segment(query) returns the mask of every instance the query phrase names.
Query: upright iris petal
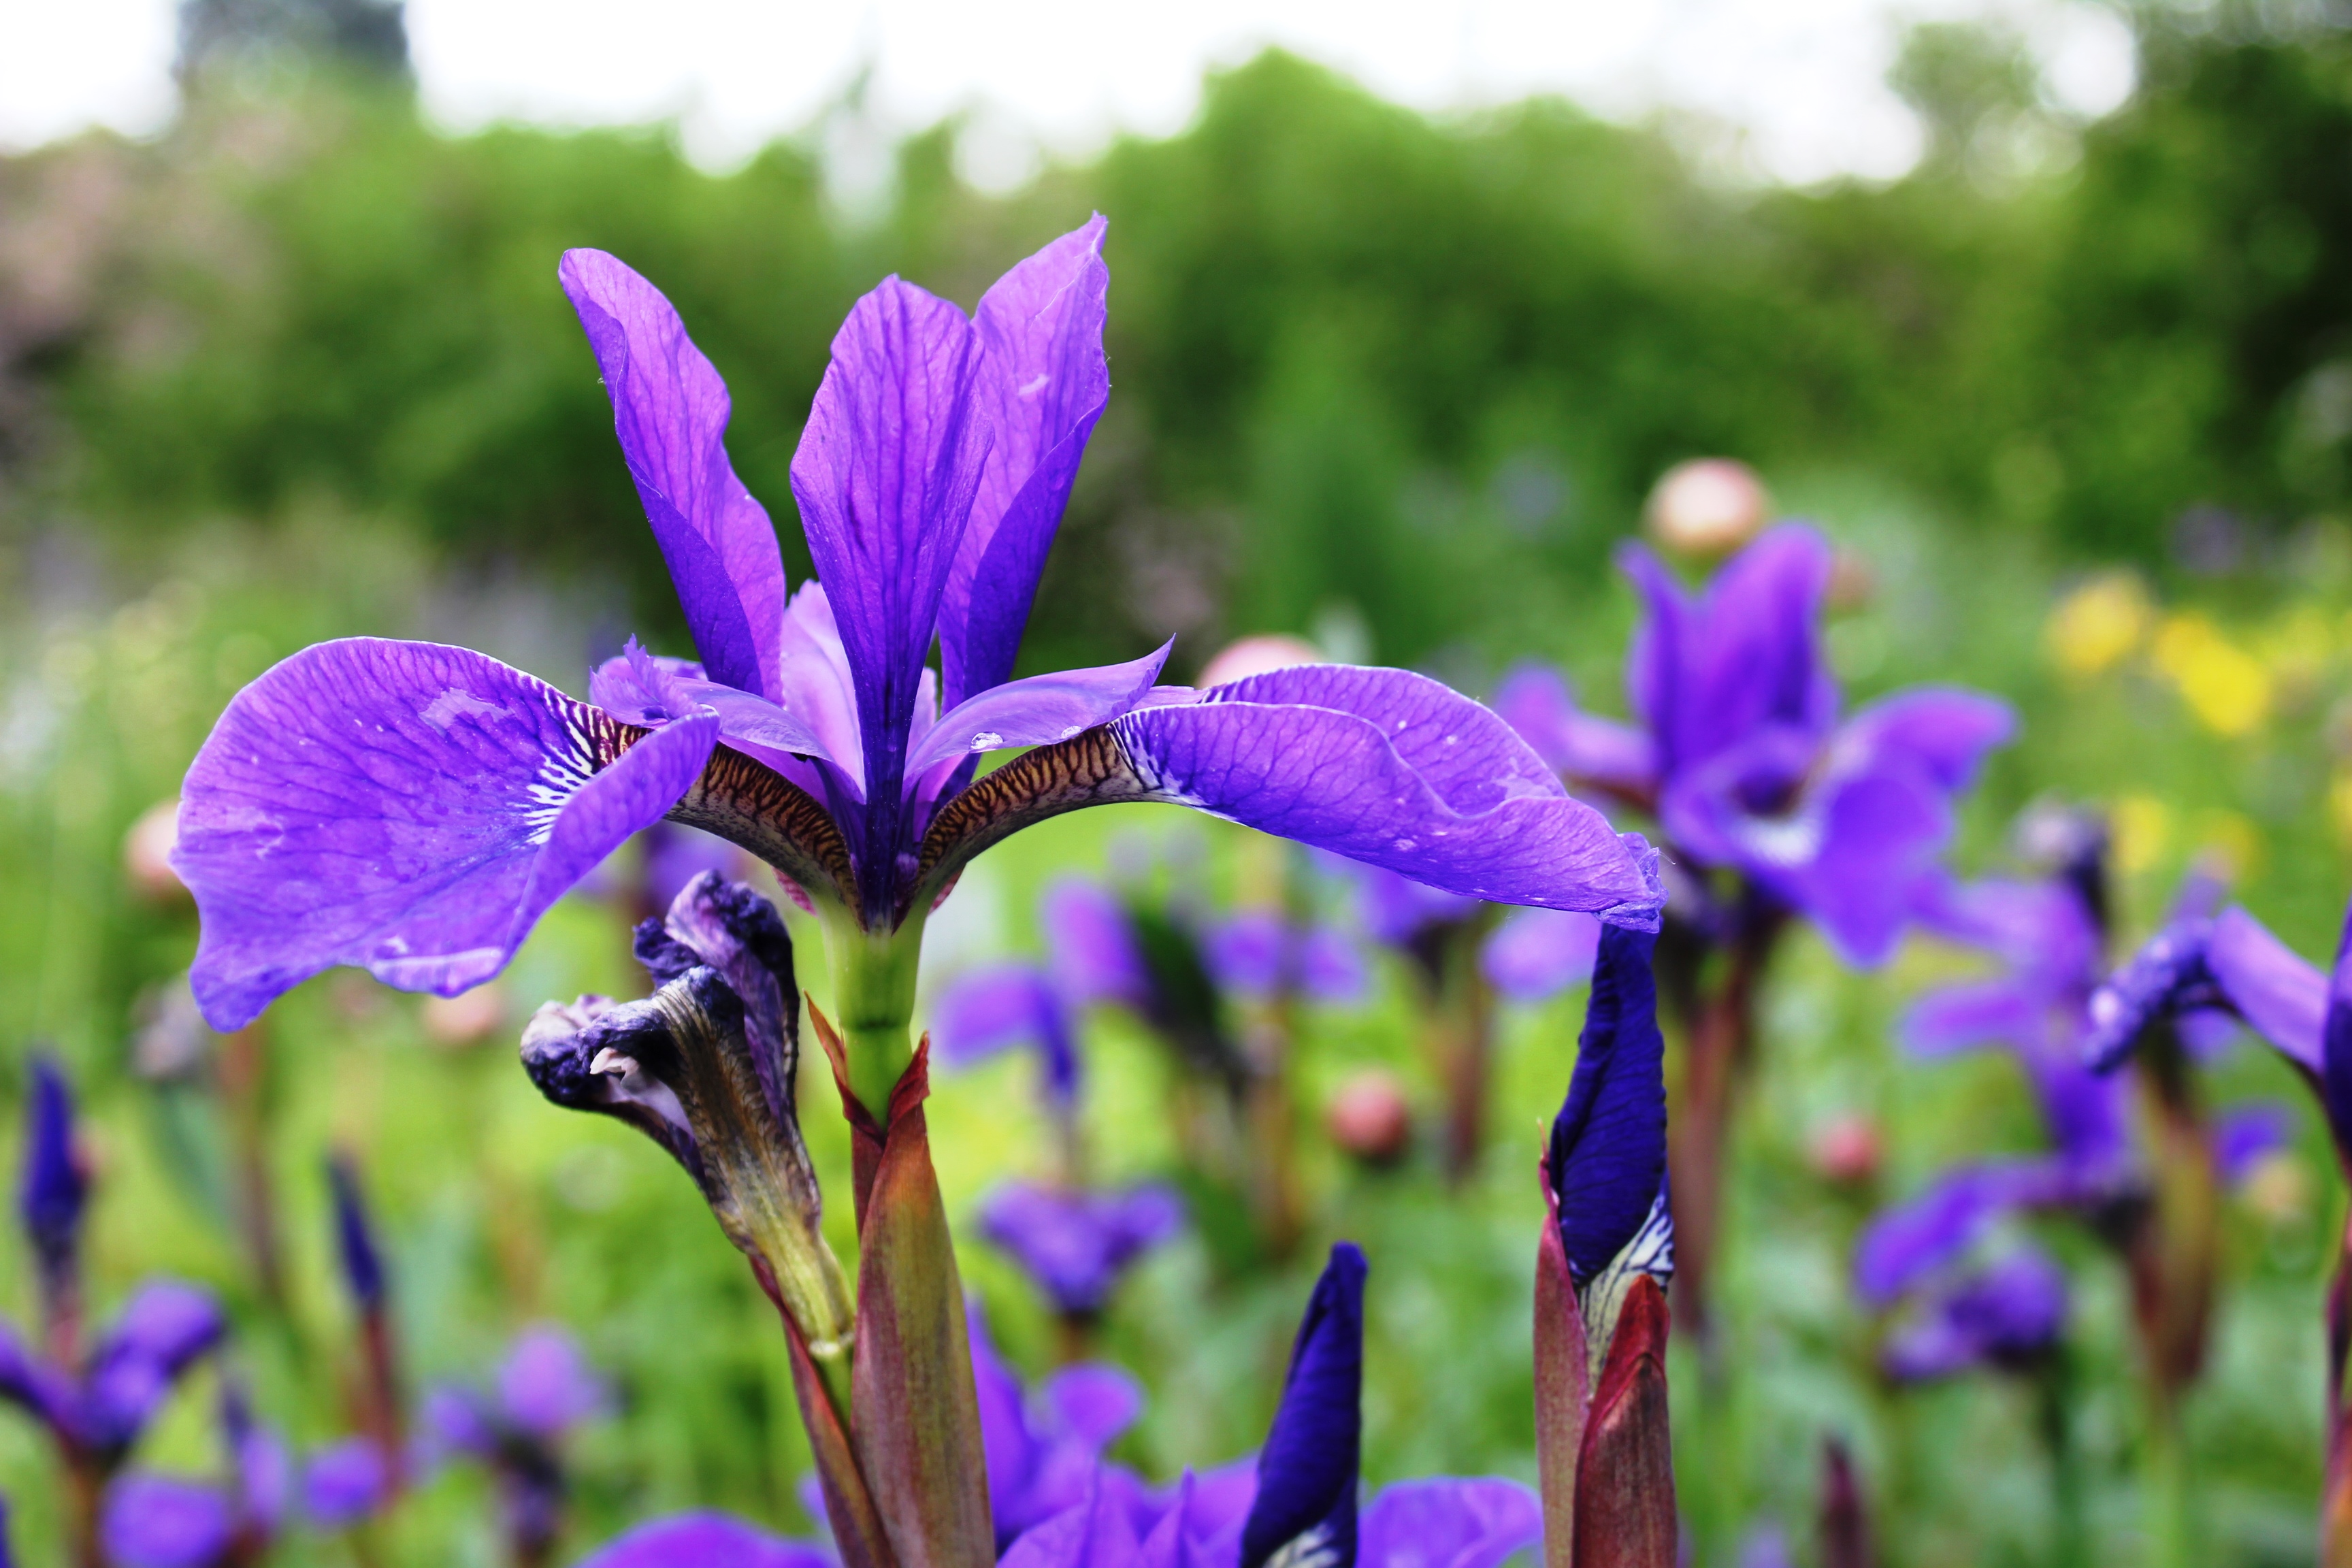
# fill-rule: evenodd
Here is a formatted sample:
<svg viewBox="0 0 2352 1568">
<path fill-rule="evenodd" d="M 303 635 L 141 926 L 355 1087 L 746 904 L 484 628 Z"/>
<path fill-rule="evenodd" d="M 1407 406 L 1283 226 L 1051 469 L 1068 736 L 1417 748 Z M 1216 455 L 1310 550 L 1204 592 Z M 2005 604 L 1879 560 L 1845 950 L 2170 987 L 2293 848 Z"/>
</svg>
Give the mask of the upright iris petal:
<svg viewBox="0 0 2352 1568">
<path fill-rule="evenodd" d="M 1258 1463 L 1258 1489 L 1242 1534 L 1240 1568 L 1263 1568 L 1278 1556 L 1286 1568 L 1351 1568 L 1356 1557 L 1365 1262 L 1360 1250 L 1343 1242 L 1335 1246 L 1300 1326 L 1281 1402 Z"/>
<path fill-rule="evenodd" d="M 995 433 L 966 531 L 958 546 L 940 616 L 943 702 L 950 707 L 1009 679 L 1035 589 L 1089 437 L 1108 401 L 1109 371 L 1101 345 L 1109 275 L 1100 255 L 1108 223 L 1099 215 L 1013 268 L 982 297 L 974 323 L 994 369 L 980 389 Z"/>
<path fill-rule="evenodd" d="M 625 265 L 602 251 L 577 248 L 563 255 L 558 275 L 589 339 L 614 412 L 616 435 L 678 595 L 705 670 L 709 679 L 778 701 L 785 580 L 777 540 L 765 510 L 735 476 L 722 442 L 731 405 L 724 382 L 691 341 L 669 300 Z"/>
<path fill-rule="evenodd" d="M 983 361 L 972 324 L 955 305 L 893 279 L 860 300 L 834 341 L 833 356 L 792 467 L 792 481 L 812 553 L 833 609 L 856 688 L 866 796 L 864 831 L 852 837 L 860 855 L 861 894 L 869 908 L 893 902 L 900 831 L 900 790 L 917 692 L 950 568 L 965 531 L 994 430 L 973 395 Z"/>
</svg>

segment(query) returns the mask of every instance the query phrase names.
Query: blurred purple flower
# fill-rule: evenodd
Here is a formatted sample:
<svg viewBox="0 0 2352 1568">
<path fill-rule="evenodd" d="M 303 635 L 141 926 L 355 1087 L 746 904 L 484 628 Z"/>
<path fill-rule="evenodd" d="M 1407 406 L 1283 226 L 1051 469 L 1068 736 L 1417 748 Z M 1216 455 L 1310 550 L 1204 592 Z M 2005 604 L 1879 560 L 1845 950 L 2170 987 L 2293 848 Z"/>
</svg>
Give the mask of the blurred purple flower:
<svg viewBox="0 0 2352 1568">
<path fill-rule="evenodd" d="M 1882 1350 L 1882 1366 L 1897 1381 L 1921 1381 L 1950 1375 L 1980 1365 L 2017 1371 L 2034 1365 L 2056 1347 L 2064 1331 L 2068 1298 L 2065 1277 L 2056 1264 L 2037 1249 L 2023 1245 L 2000 1261 L 1953 1279 L 1928 1293 L 1917 1303 L 1915 1316 L 1892 1331 Z"/>
<path fill-rule="evenodd" d="M 740 1521 L 717 1513 L 695 1513 L 653 1521 L 634 1528 L 583 1560 L 578 1568 L 838 1568 L 834 1554 L 821 1544 L 773 1538 Z"/>
<path fill-rule="evenodd" d="M 1142 1413 L 1144 1395 L 1133 1378 L 1107 1364 L 1083 1363 L 1056 1372 L 1033 1395 L 995 1352 L 979 1310 L 969 1313 L 968 1329 L 989 1475 L 991 1508 L 1001 1550 L 1034 1525 L 1083 1502 L 1097 1483 L 1114 1492 L 1123 1511 L 1150 1511 L 1149 1489 L 1129 1470 L 1101 1462 L 1100 1456 Z"/>
<path fill-rule="evenodd" d="M 607 1392 L 567 1332 L 545 1324 L 529 1327 L 519 1335 L 498 1371 L 494 1394 L 446 1384 L 428 1393 L 423 1409 L 426 1441 L 435 1457 L 467 1458 L 489 1468 L 499 1485 L 507 1537 L 519 1557 L 545 1551 L 559 1535 L 569 1489 L 562 1448 L 572 1427 L 605 1411 Z"/>
<path fill-rule="evenodd" d="M 1065 1317 L 1090 1317 L 1101 1311 L 1122 1274 L 1145 1252 L 1176 1235 L 1184 1224 L 1184 1205 L 1173 1189 L 1156 1183 L 1118 1191 L 1079 1191 L 1015 1181 L 998 1187 L 981 1205 L 980 1233 L 1012 1256 Z"/>
<path fill-rule="evenodd" d="M 391 1470 L 377 1443 L 366 1436 L 351 1436 L 314 1453 L 302 1469 L 303 1512 L 312 1524 L 326 1530 L 346 1530 L 373 1516 L 391 1498 Z"/>
<path fill-rule="evenodd" d="M 140 1286 L 82 1367 L 62 1367 L 32 1352 L 8 1326 L 0 1322 L 0 1397 L 17 1404 L 44 1424 L 61 1447 L 88 1459 L 102 1476 L 120 1465 L 184 1372 L 221 1342 L 226 1324 L 214 1298 L 194 1287 L 159 1279 Z"/>
<path fill-rule="evenodd" d="M 130 1472 L 110 1485 L 101 1509 L 100 1535 L 108 1560 L 117 1568 L 236 1568 L 263 1557 L 283 1521 L 290 1484 L 290 1466 L 286 1448 L 274 1434 L 253 1420 L 241 1392 L 233 1384 L 223 1390 L 220 1419 L 231 1473 L 226 1484 Z"/>
<path fill-rule="evenodd" d="M 1766 532 L 1727 563 L 1696 597 L 1643 546 L 1627 544 L 1619 560 L 1645 604 L 1627 664 L 1628 700 L 1638 726 L 1622 726 L 1581 713 L 1558 674 L 1534 667 L 1514 671 L 1496 691 L 1496 708 L 1562 775 L 1656 816 L 1671 858 L 1733 869 L 1780 903 L 1808 915 L 1848 962 L 1872 965 L 1886 958 L 1910 911 L 1915 889 L 1950 840 L 1953 800 L 1969 786 L 1983 754 L 2013 730 L 2011 711 L 1992 698 L 1955 689 L 1920 689 L 1885 699 L 1838 722 L 1839 691 L 1828 668 L 1819 622 L 1832 565 L 1830 546 L 1810 527 L 1784 523 Z"/>
<path fill-rule="evenodd" d="M 1321 925 L 1300 926 L 1276 910 L 1260 909 L 1235 912 L 1212 923 L 1205 933 L 1202 954 L 1212 977 L 1225 993 L 1246 1001 L 1263 1001 L 1282 994 L 1295 994 L 1315 1002 L 1343 1005 L 1363 1000 L 1369 978 L 1361 954 L 1341 931 Z"/>
<path fill-rule="evenodd" d="M 1038 1054 L 1043 1090 L 1050 1110 L 1058 1117 L 1074 1113 L 1079 1089 L 1081 1071 L 1071 1007 L 1049 973 L 1034 965 L 1009 962 L 969 972 L 944 987 L 932 1011 L 931 1034 L 939 1061 L 947 1068 L 969 1068 L 1009 1049 L 1028 1046 Z"/>
</svg>

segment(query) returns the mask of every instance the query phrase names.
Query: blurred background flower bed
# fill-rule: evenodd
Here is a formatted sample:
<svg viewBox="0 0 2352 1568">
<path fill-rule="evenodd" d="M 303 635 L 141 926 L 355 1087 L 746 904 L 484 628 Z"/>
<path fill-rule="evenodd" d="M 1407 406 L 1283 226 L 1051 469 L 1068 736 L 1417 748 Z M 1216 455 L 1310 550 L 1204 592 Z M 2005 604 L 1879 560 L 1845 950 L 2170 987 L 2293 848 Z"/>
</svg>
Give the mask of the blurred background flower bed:
<svg viewBox="0 0 2352 1568">
<path fill-rule="evenodd" d="M 2083 124 L 2049 106 L 2016 39 L 1996 27 L 1928 26 L 1897 68 L 1930 133 L 1910 175 L 1799 190 L 1727 182 L 1671 128 L 1625 128 L 1551 100 L 1434 121 L 1270 53 L 1216 78 L 1184 132 L 980 195 L 958 179 L 953 121 L 903 142 L 884 200 L 845 212 L 812 134 L 720 175 L 660 132 L 428 129 L 395 60 L 220 46 L 168 132 L 144 142 L 96 134 L 0 160 L 0 1089 L 14 1115 L 53 1052 L 79 1099 L 91 1181 L 86 1258 L 93 1321 L 168 1273 L 218 1293 L 254 1405 L 305 1454 L 349 1431 L 365 1398 L 353 1310 L 335 1250 L 330 1152 L 363 1173 L 407 1377 L 485 1387 L 518 1334 L 560 1324 L 593 1369 L 598 1394 L 568 1424 L 563 1561 L 664 1510 L 729 1508 L 780 1531 L 808 1533 L 797 1479 L 810 1468 L 769 1305 L 684 1184 L 625 1129 L 554 1114 L 517 1068 L 514 1047 L 534 1007 L 583 992 L 631 995 L 630 929 L 668 881 L 651 842 L 625 854 L 549 916 L 511 969 L 462 997 L 420 1001 L 340 970 L 273 1007 L 256 1032 L 215 1038 L 193 1016 L 194 914 L 162 862 L 167 810 L 214 716 L 252 677 L 310 642 L 351 634 L 415 637 L 484 648 L 576 691 L 631 630 L 687 651 L 669 589 L 555 274 L 566 247 L 626 257 L 675 300 L 735 398 L 729 449 L 807 576 L 784 476 L 835 323 L 875 277 L 895 271 L 967 305 L 1013 261 L 1098 210 L 1110 217 L 1108 348 L 1117 395 L 1080 479 L 1023 654 L 1023 673 L 1125 658 L 1175 637 L 1171 670 L 1192 677 L 1244 634 L 1282 633 L 1325 658 L 1419 668 L 1490 695 L 1513 665 L 1559 666 L 1582 701 L 1618 714 L 1627 637 L 1639 611 L 1612 552 L 1640 527 L 1654 484 L 1673 464 L 1727 454 L 1769 484 L 1775 513 L 1812 519 L 1838 552 L 1824 643 L 1851 702 L 1920 682 L 1969 685 L 2011 703 L 2021 720 L 1968 796 L 1950 863 L 1967 877 L 2018 873 L 2039 853 L 2011 826 L 2054 804 L 2095 809 L 2107 824 L 2117 959 L 2159 926 L 2193 867 L 2307 955 L 2331 952 L 2352 879 L 2352 45 L 2283 9 L 2132 13 L 2141 44 L 2136 96 Z M 1326 1243 L 1347 1237 L 1370 1258 L 1363 1470 L 1533 1477 L 1527 1300 L 1542 1209 L 1536 1152 L 1572 1063 L 1583 992 L 1502 988 L 1485 1137 L 1451 1175 L 1445 1093 L 1425 1047 L 1432 994 L 1410 946 L 1386 946 L 1361 889 L 1286 846 L 1157 805 L 1054 821 L 977 864 L 932 921 L 919 1023 L 940 1027 L 959 984 L 1012 962 L 1054 971 L 1072 942 L 1048 917 L 1074 872 L 1208 945 L 1209 977 L 1244 1033 L 1247 952 L 1215 957 L 1235 912 L 1286 921 L 1349 971 L 1296 1004 L 1289 1105 L 1297 1141 L 1286 1211 L 1203 1184 L 1186 1112 L 1201 1066 L 1150 1006 L 1081 985 L 1063 998 L 1084 1078 L 1076 1103 L 1056 1100 L 1044 1056 L 971 1053 L 929 1104 L 963 1266 L 1001 1353 L 1034 1379 L 1080 1350 L 1130 1368 L 1148 1402 L 1112 1452 L 1153 1479 L 1249 1451 Z M 1701 1563 L 1822 1557 L 1823 1442 L 1834 1439 L 1865 1488 L 1880 1562 L 2050 1563 L 2076 1508 L 2099 1563 L 2147 1561 L 2152 1476 L 2129 1282 L 2114 1252 L 2062 1216 L 2009 1216 L 2066 1275 L 2063 1365 L 1906 1384 L 1885 1375 L 1885 1326 L 1853 1285 L 1855 1240 L 1941 1172 L 2043 1144 L 2035 1100 L 2016 1062 L 1997 1052 L 1925 1059 L 1897 1021 L 1922 994 L 1994 973 L 1980 955 L 1914 928 L 1889 963 L 1857 969 L 1807 927 L 1782 942 L 1761 1000 L 1762 1047 L 1728 1136 L 1705 1374 L 1677 1326 L 1675 1425 L 1682 1504 Z M 2210 1350 L 2184 1402 L 2181 1472 L 2207 1562 L 2309 1562 L 2320 1480 L 2325 1347 L 2317 1329 L 2341 1220 L 2326 1128 L 2273 1054 L 2242 1040 L 2218 1047 L 2206 1091 L 2218 1110 L 2280 1101 L 2284 1137 L 2249 1158 L 2224 1203 Z M 1009 1180 L 1091 1180 L 1181 1204 L 1100 1305 L 1057 1303 L 1018 1261 L 1023 1221 L 989 1209 Z M 499 1562 L 504 1550 L 489 1470 L 451 1464 L 377 1529 L 379 1564 Z M 63 1561 L 50 1455 L 33 1423 L 0 1416 L 0 1492 L 35 1563 Z M 164 1406 L 141 1464 L 219 1469 L 211 1379 L 203 1370 Z M 0 1311 L 34 1321 L 37 1270 L 13 1242 L 0 1265 Z M 2048 1383 L 2063 1379 L 2071 1502 L 2052 1487 Z M 829 1116 L 808 1128 L 820 1171 L 845 1193 L 848 1142 Z M 292 1530 L 272 1561 L 352 1561 L 343 1537 Z"/>
</svg>

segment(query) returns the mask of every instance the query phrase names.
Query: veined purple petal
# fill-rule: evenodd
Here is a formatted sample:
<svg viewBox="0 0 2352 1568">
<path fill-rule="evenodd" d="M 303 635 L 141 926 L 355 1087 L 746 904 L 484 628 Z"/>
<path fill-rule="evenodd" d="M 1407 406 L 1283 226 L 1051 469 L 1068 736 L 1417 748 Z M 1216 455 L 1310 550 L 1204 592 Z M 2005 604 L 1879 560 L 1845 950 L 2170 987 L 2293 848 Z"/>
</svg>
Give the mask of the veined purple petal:
<svg viewBox="0 0 2352 1568">
<path fill-rule="evenodd" d="M 1482 972 L 1499 994 L 1524 1004 L 1539 1003 L 1588 978 L 1592 973 L 1602 929 L 1593 916 L 1539 908 L 1514 910 L 1486 940 L 1479 955 Z"/>
<path fill-rule="evenodd" d="M 1654 874 L 1592 808 L 1572 799 L 1530 749 L 1490 711 L 1431 679 L 1407 671 L 1313 665 L 1252 677 L 1215 689 L 1201 703 L 1132 712 L 1111 728 L 1152 794 L 1385 868 L 1451 892 L 1495 901 L 1585 910 L 1633 924 L 1654 923 L 1664 896 Z"/>
<path fill-rule="evenodd" d="M 790 471 L 807 540 L 854 677 L 864 765 L 866 817 L 856 847 L 864 906 L 878 911 L 894 907 L 902 823 L 901 787 L 918 689 L 950 570 L 967 528 L 992 430 L 974 394 L 983 358 L 974 329 L 959 309 L 893 277 L 859 300 L 840 331 Z"/>
<path fill-rule="evenodd" d="M 985 1237 L 1012 1255 L 1064 1314 L 1090 1314 L 1101 1310 L 1126 1269 L 1146 1251 L 1173 1236 L 1184 1224 L 1183 1203 L 1171 1188 L 1151 1184 L 1119 1192 L 1082 1192 L 1015 1181 L 998 1188 L 982 1205 L 980 1229 Z"/>
<path fill-rule="evenodd" d="M 1986 752 L 2012 737 L 2016 725 L 2015 713 L 2007 704 L 1983 694 L 1958 688 L 1922 688 L 1899 692 L 1859 710 L 1837 734 L 1835 746 L 1865 753 L 1874 760 L 1896 755 L 1921 767 L 1938 787 L 1954 795 L 1969 788 Z"/>
<path fill-rule="evenodd" d="M 1654 737 L 1659 773 L 1668 777 L 1705 761 L 1767 724 L 1789 725 L 1819 739 L 1834 722 L 1838 693 L 1821 645 L 1819 620 L 1832 570 L 1832 552 L 1818 533 L 1802 524 L 1784 524 L 1769 530 L 1727 563 L 1696 601 L 1686 596 L 1666 567 L 1641 545 L 1627 545 L 1619 563 L 1643 595 L 1646 612 L 1626 665 L 1629 704 Z"/>
<path fill-rule="evenodd" d="M 989 411 L 996 434 L 947 584 L 939 618 L 945 700 L 951 708 L 1010 678 L 1038 582 L 1090 434 L 1107 402 L 1109 374 L 1101 343 L 1109 275 L 1100 255 L 1107 222 L 1097 214 L 1085 226 L 1055 240 L 1009 271 L 983 296 L 974 320 L 984 359 L 972 394 Z"/>
<path fill-rule="evenodd" d="M 602 1380 L 590 1369 L 575 1341 L 562 1330 L 543 1324 L 526 1328 L 517 1338 L 499 1373 L 499 1401 L 506 1419 L 513 1427 L 546 1441 L 558 1438 L 572 1426 L 602 1412 L 606 1396 Z"/>
<path fill-rule="evenodd" d="M 723 380 L 692 342 L 675 310 L 659 291 L 619 260 L 599 250 L 575 248 L 564 254 L 558 274 L 593 349 L 614 413 L 617 436 L 709 679 L 741 690 L 777 699 L 781 624 L 785 604 L 785 581 L 777 538 L 766 511 L 735 476 L 722 441 L 731 407 Z"/>
<path fill-rule="evenodd" d="M 1601 932 L 1587 1016 L 1567 1097 L 1551 1127 L 1544 1170 L 1557 1204 L 1559 1228 L 1572 1278 L 1580 1288 L 1606 1268 L 1643 1227 L 1664 1180 L 1666 1111 L 1663 1070 L 1664 1041 L 1655 1018 L 1655 985 L 1651 968 L 1655 935 L 1608 927 Z"/>
<path fill-rule="evenodd" d="M 1578 708 L 1564 676 L 1549 667 L 1526 663 L 1508 672 L 1496 689 L 1493 707 L 1557 773 L 1635 799 L 1652 793 L 1657 784 L 1655 748 L 1649 737 L 1639 730 L 1585 713 Z"/>
<path fill-rule="evenodd" d="M 941 762 L 995 750 L 1057 742 L 1126 714 L 1150 692 L 1172 646 L 1172 639 L 1154 652 L 1128 663 L 1034 676 L 986 689 L 950 708 L 910 752 L 906 765 L 908 784 Z"/>
<path fill-rule="evenodd" d="M 620 751 L 629 731 L 543 683 L 477 653 L 434 645 L 352 638 L 313 647 L 275 667 L 233 700 L 189 770 L 172 864 L 194 894 L 204 923 L 191 984 L 208 1022 L 219 1029 L 240 1028 L 282 992 L 334 963 L 354 964 L 401 988 L 454 994 L 498 973 L 549 905 L 630 835 L 662 816 L 695 782 L 717 739 L 718 719 L 679 721 Z"/>
<path fill-rule="evenodd" d="M 313 1524 L 327 1530 L 345 1530 L 373 1516 L 388 1496 L 389 1469 L 375 1444 L 368 1438 L 353 1436 L 336 1443 L 314 1455 L 304 1468 L 302 1483 L 303 1512 Z"/>
<path fill-rule="evenodd" d="M 89 1190 L 87 1175 L 74 1142 L 72 1096 L 54 1058 L 42 1049 L 32 1056 L 27 1108 L 27 1124 L 19 1194 L 19 1212 L 43 1271 L 52 1281 L 72 1271 Z"/>
<path fill-rule="evenodd" d="M 1150 976 L 1126 911 L 1109 890 L 1082 879 L 1068 877 L 1051 884 L 1040 900 L 1038 918 L 1055 984 L 1064 997 L 1077 1005 L 1108 1001 L 1138 1007 L 1145 1006 L 1150 989 Z"/>
<path fill-rule="evenodd" d="M 2316 1075 L 2321 1069 L 2323 1031 L 2329 1008 L 2328 980 L 2317 968 L 2295 954 L 2242 909 L 2233 905 L 2217 917 L 2205 942 L 2204 963 L 2225 997 L 2251 1026 L 2293 1061 Z"/>
<path fill-rule="evenodd" d="M 1395 1483 L 1382 1489 L 1362 1513 L 1357 1568 L 1494 1568 L 1542 1537 L 1541 1499 L 1527 1487 L 1507 1479 L 1439 1478 Z"/>
<path fill-rule="evenodd" d="M 1302 1321 L 1281 1400 L 1257 1467 L 1258 1487 L 1242 1533 L 1240 1568 L 1263 1568 L 1286 1549 L 1310 1558 L 1350 1565 L 1356 1558 L 1365 1263 L 1360 1250 L 1345 1242 L 1335 1245 Z"/>
<path fill-rule="evenodd" d="M 135 1473 L 122 1478 L 108 1489 L 100 1528 L 109 1561 L 119 1568 L 215 1568 L 225 1563 L 236 1529 L 232 1500 L 214 1485 Z"/>
<path fill-rule="evenodd" d="M 633 1528 L 582 1561 L 578 1568 L 836 1568 L 835 1555 L 818 1544 L 774 1538 L 740 1521 L 719 1513 L 698 1512 L 655 1521 Z"/>
<path fill-rule="evenodd" d="M 1011 963 L 977 970 L 959 977 L 943 990 L 932 1012 L 931 1030 L 940 1062 L 948 1067 L 970 1066 L 1011 1047 L 1027 1045 L 1037 1049 L 1048 1096 L 1063 1106 L 1075 1102 L 1080 1071 L 1074 1030 L 1065 1002 L 1047 976 L 1034 965 Z"/>
</svg>

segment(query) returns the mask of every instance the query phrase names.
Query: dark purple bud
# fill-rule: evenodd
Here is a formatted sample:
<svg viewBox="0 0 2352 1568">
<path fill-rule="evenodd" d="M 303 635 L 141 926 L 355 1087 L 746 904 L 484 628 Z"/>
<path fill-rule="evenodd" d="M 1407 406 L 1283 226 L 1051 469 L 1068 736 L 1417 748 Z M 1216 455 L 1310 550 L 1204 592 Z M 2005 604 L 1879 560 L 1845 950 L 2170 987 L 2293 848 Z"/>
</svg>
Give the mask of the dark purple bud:
<svg viewBox="0 0 2352 1568">
<path fill-rule="evenodd" d="M 353 1160 L 345 1152 L 331 1156 L 326 1165 L 334 1204 L 339 1258 L 352 1297 L 365 1313 L 382 1310 L 386 1286 L 382 1262 L 373 1237 Z"/>
<path fill-rule="evenodd" d="M 1356 1559 L 1365 1260 L 1354 1245 L 1336 1244 L 1301 1324 L 1282 1398 L 1257 1466 L 1258 1489 L 1242 1532 L 1240 1568 L 1264 1568 L 1279 1554 L 1286 1561 L 1351 1568 Z"/>
<path fill-rule="evenodd" d="M 1664 1042 L 1655 1018 L 1655 988 L 1651 964 L 1655 935 L 1612 926 L 1602 928 L 1580 1050 L 1566 1100 L 1552 1126 L 1545 1171 L 1558 1204 L 1562 1240 L 1573 1279 L 1581 1289 L 1643 1233 L 1656 1208 L 1665 1173 L 1665 1105 L 1663 1069 Z M 1671 1271 L 1670 1241 L 1659 1267 Z"/>
<path fill-rule="evenodd" d="M 88 1176 L 74 1142 L 72 1100 L 65 1079 L 54 1058 L 43 1051 L 33 1058 L 28 1107 L 26 1142 L 20 1191 L 20 1214 L 46 1279 L 62 1281 L 72 1275 L 88 1192 Z"/>
</svg>

